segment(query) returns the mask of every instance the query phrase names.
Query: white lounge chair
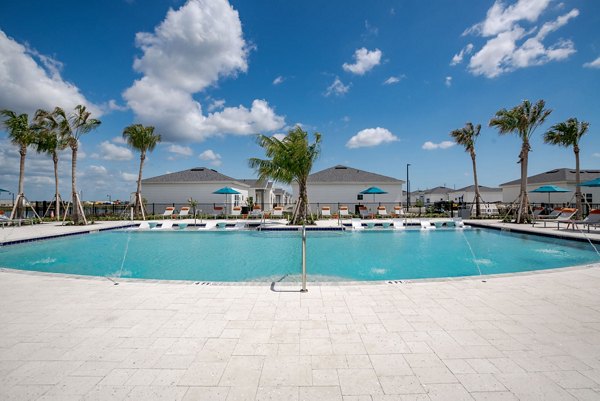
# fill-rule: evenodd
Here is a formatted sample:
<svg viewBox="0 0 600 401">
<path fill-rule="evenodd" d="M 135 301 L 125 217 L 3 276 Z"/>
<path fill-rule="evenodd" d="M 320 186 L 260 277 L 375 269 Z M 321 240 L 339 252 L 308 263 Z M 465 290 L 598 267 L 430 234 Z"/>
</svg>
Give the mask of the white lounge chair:
<svg viewBox="0 0 600 401">
<path fill-rule="evenodd" d="M 388 214 L 385 206 L 378 206 L 377 209 L 377 216 L 380 217 L 388 217 Z"/>
<path fill-rule="evenodd" d="M 397 217 L 404 216 L 404 211 L 402 207 L 397 205 L 398 206 L 394 206 L 393 217 Z"/>
<path fill-rule="evenodd" d="M 222 206 L 213 206 L 213 216 L 215 219 L 219 216 L 224 214 L 224 207 Z"/>
<path fill-rule="evenodd" d="M 263 215 L 262 208 L 258 205 L 254 205 L 251 212 L 250 211 L 250 216 L 255 217 L 260 217 Z"/>
<path fill-rule="evenodd" d="M 359 206 L 359 214 L 362 219 L 370 217 L 369 211 L 367 207 L 363 206 Z"/>
<path fill-rule="evenodd" d="M 178 215 L 176 216 L 179 218 L 185 217 L 189 216 L 190 207 L 182 207 L 180 210 Z"/>
<path fill-rule="evenodd" d="M 237 218 L 237 217 L 241 216 L 241 212 L 242 210 L 240 206 L 234 206 L 232 209 L 231 215 L 233 218 Z"/>
<path fill-rule="evenodd" d="M 347 206 L 340 206 L 339 209 L 339 217 L 342 218 L 346 218 L 350 216 Z"/>
<path fill-rule="evenodd" d="M 204 227 L 199 227 L 198 230 L 204 231 L 209 230 L 213 230 L 217 228 L 217 222 L 215 221 L 207 221 Z"/>
<path fill-rule="evenodd" d="M 321 207 L 321 217 L 324 218 L 330 218 L 331 216 L 331 210 L 329 206 L 325 206 Z"/>
<path fill-rule="evenodd" d="M 403 221 L 400 219 L 394 219 L 393 222 L 393 228 L 396 230 L 403 230 L 406 228 Z"/>
<path fill-rule="evenodd" d="M 282 218 L 283 216 L 283 207 L 279 206 L 277 206 L 273 208 L 271 215 L 271 217 L 278 218 Z"/>
<path fill-rule="evenodd" d="M 352 229 L 355 230 L 364 230 L 364 226 L 363 228 L 361 219 L 352 219 Z"/>
<path fill-rule="evenodd" d="M 173 227 L 173 222 L 171 221 L 164 221 L 161 225 L 154 228 L 151 230 L 171 230 Z"/>
<path fill-rule="evenodd" d="M 420 221 L 421 229 L 424 230 L 435 230 L 436 228 L 436 226 L 429 221 L 427 220 L 422 220 Z"/>
<path fill-rule="evenodd" d="M 175 208 L 173 207 L 166 207 L 164 213 L 162 215 L 163 219 L 167 217 L 171 217 L 173 214 L 175 210 Z"/>
</svg>

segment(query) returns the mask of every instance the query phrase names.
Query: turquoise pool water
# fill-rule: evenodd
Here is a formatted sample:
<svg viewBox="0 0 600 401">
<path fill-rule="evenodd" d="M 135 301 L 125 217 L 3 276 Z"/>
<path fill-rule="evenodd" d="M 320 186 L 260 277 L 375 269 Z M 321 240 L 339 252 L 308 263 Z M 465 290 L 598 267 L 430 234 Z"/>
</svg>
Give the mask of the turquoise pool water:
<svg viewBox="0 0 600 401">
<path fill-rule="evenodd" d="M 97 233 L 0 247 L 0 266 L 27 270 L 98 276 L 201 281 L 272 281 L 297 279 L 301 265 L 301 238 L 299 232 L 200 232 L 193 230 L 166 232 L 139 232 L 126 230 Z M 344 280 L 383 280 L 465 276 L 526 271 L 586 264 L 599 261 L 599 257 L 588 243 L 550 239 L 543 237 L 481 229 L 465 230 L 406 231 L 307 232 L 307 267 L 310 281 Z"/>
</svg>

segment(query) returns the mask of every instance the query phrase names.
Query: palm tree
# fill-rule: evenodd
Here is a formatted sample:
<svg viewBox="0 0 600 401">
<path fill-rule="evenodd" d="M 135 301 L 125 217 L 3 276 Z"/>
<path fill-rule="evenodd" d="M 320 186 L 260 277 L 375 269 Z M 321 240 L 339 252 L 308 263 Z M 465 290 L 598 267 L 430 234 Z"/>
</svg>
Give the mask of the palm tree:
<svg viewBox="0 0 600 401">
<path fill-rule="evenodd" d="M 54 113 L 59 122 L 60 139 L 66 142 L 72 151 L 72 195 L 71 193 L 73 207 L 72 218 L 74 224 L 79 224 L 80 212 L 85 224 L 87 222 L 77 193 L 76 180 L 77 155 L 79 143 L 79 138 L 83 135 L 97 128 L 101 123 L 99 120 L 91 118 L 91 112 L 87 111 L 86 107 L 82 105 L 77 105 L 73 111 L 68 116 L 62 108 L 56 107 Z"/>
<path fill-rule="evenodd" d="M 30 123 L 28 114 L 22 114 L 18 115 L 13 111 L 4 109 L 0 111 L 0 115 L 4 117 L 3 125 L 8 132 L 8 136 L 12 143 L 19 147 L 20 159 L 20 164 L 17 201 L 15 204 L 11 213 L 11 218 L 17 217 L 22 218 L 24 209 L 24 182 L 25 160 L 28 146 L 34 143 L 36 135 L 34 125 Z"/>
<path fill-rule="evenodd" d="M 589 123 L 584 121 L 580 122 L 575 118 L 569 118 L 567 121 L 553 125 L 544 135 L 544 143 L 566 147 L 573 147 L 573 151 L 575 155 L 576 169 L 576 190 L 575 194 L 576 198 L 577 215 L 576 219 L 580 220 L 582 216 L 582 198 L 580 184 L 580 167 L 579 154 L 580 150 L 579 146 L 579 142 L 582 137 L 587 131 L 589 127 Z"/>
<path fill-rule="evenodd" d="M 148 126 L 146 127 L 140 124 L 134 124 L 125 128 L 122 134 L 129 146 L 136 150 L 140 150 L 140 163 L 135 200 L 135 212 L 139 211 L 142 212 L 143 205 L 141 202 L 141 186 L 143 166 L 146 156 L 146 152 L 148 151 L 152 152 L 156 146 L 161 140 L 161 136 L 157 134 L 154 134 L 154 126 Z"/>
<path fill-rule="evenodd" d="M 299 224 L 307 221 L 308 209 L 307 182 L 314 161 L 318 158 L 320 151 L 321 134 L 314 133 L 314 141 L 311 145 L 308 140 L 308 133 L 297 126 L 288 132 L 287 136 L 281 140 L 276 138 L 258 134 L 257 142 L 263 148 L 268 159 L 250 158 L 249 165 L 259 173 L 259 179 L 266 180 L 270 178 L 286 184 L 297 183 L 299 187 L 298 201 L 294 209 L 291 224 Z"/>
<path fill-rule="evenodd" d="M 58 222 L 60 219 L 60 213 L 61 197 L 59 191 L 59 181 L 58 172 L 59 152 L 65 149 L 68 145 L 66 141 L 60 136 L 60 129 L 59 115 L 55 109 L 53 113 L 40 109 L 35 114 L 34 120 L 38 130 L 36 141 L 36 151 L 39 153 L 45 153 L 51 156 L 54 164 L 55 190 L 55 217 Z"/>
<path fill-rule="evenodd" d="M 469 152 L 472 160 L 475 192 L 476 212 L 476 217 L 480 217 L 480 204 L 481 196 L 479 191 L 476 164 L 475 142 L 480 133 L 481 125 L 479 124 L 475 126 L 470 122 L 467 122 L 464 128 L 458 129 L 451 132 L 450 136 L 454 139 L 456 143 L 465 147 L 465 151 Z"/>
<path fill-rule="evenodd" d="M 530 139 L 536 128 L 542 124 L 553 110 L 545 109 L 545 100 L 540 100 L 533 106 L 529 100 L 524 100 L 521 104 L 509 110 L 505 109 L 501 109 L 496 113 L 495 117 L 490 120 L 489 126 L 496 127 L 501 135 L 511 133 L 516 133 L 522 141 L 522 144 L 518 163 L 521 163 L 521 180 L 520 193 L 518 199 L 519 205 L 517 211 L 516 223 L 522 223 L 531 221 L 527 191 L 527 178 L 528 154 L 531 150 Z"/>
</svg>

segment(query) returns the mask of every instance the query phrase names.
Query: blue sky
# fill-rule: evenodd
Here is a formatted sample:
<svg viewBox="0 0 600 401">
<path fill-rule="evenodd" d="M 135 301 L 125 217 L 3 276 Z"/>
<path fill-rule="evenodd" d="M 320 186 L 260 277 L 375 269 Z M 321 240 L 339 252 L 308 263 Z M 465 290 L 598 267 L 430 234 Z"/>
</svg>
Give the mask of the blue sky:
<svg viewBox="0 0 600 401">
<path fill-rule="evenodd" d="M 558 167 L 574 167 L 572 151 L 543 144 L 540 135 L 551 125 L 573 116 L 591 123 L 590 133 L 582 140 L 581 168 L 597 168 L 600 161 L 600 113 L 600 2 L 579 0 L 433 1 L 363 1 L 295 2 L 206 0 L 172 1 L 113 0 L 104 2 L 7 2 L 0 17 L 0 107 L 28 113 L 60 105 L 68 109 L 84 102 L 103 121 L 100 129 L 83 137 L 78 179 L 85 199 L 127 198 L 134 189 L 139 157 L 118 140 L 124 127 L 135 122 L 155 126 L 164 140 L 150 156 L 143 174 L 147 177 L 203 165 L 240 179 L 255 175 L 247 165 L 247 157 L 264 156 L 253 134 L 280 134 L 296 124 L 323 135 L 322 154 L 313 171 L 342 164 L 404 179 L 407 163 L 411 163 L 411 190 L 443 185 L 460 187 L 472 184 L 471 160 L 461 147 L 450 146 L 449 132 L 470 121 L 484 125 L 477 147 L 480 184 L 494 186 L 519 177 L 519 140 L 513 136 L 500 136 L 486 124 L 498 109 L 514 107 L 524 99 L 545 99 L 548 107 L 554 110 L 546 124 L 534 134 L 529 169 L 530 175 Z M 32 199 L 52 198 L 52 163 L 48 157 L 29 152 L 26 170 L 26 193 Z M 7 144 L 6 133 L 0 133 L 0 188 L 16 190 L 18 173 L 17 148 Z M 61 160 L 61 192 L 68 193 L 70 157 L 67 152 Z"/>
</svg>

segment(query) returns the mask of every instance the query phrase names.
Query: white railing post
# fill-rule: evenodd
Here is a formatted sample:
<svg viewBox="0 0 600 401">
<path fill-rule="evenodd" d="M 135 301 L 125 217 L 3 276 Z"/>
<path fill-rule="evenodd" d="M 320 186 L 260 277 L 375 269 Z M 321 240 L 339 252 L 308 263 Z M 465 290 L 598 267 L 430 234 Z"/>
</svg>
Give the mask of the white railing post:
<svg viewBox="0 0 600 401">
<path fill-rule="evenodd" d="M 302 288 L 299 292 L 306 292 L 308 291 L 306 287 L 306 228 L 304 223 L 303 222 L 302 231 Z"/>
</svg>

